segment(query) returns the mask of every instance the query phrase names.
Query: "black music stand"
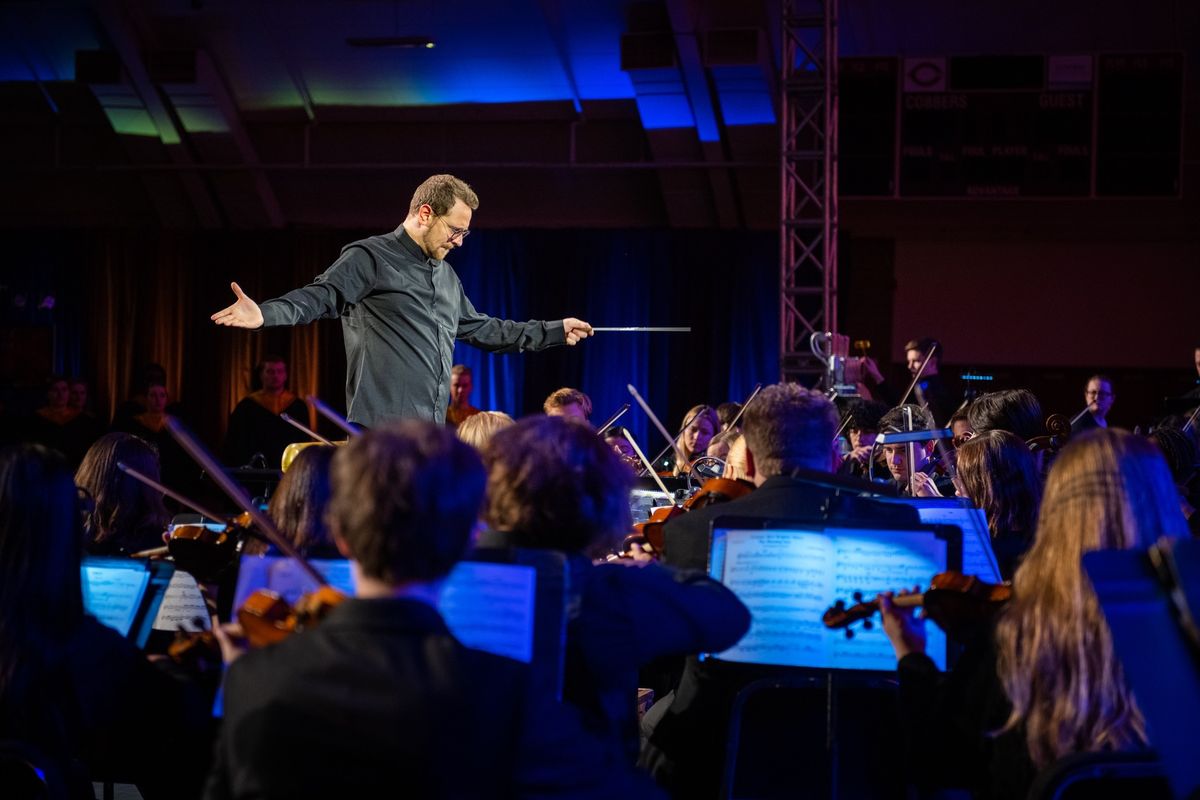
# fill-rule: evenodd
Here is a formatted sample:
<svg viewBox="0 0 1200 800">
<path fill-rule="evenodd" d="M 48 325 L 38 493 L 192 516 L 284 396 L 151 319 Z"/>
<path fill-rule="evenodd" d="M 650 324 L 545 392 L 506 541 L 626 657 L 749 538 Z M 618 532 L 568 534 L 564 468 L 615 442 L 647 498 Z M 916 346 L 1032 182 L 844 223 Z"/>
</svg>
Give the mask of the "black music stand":
<svg viewBox="0 0 1200 800">
<path fill-rule="evenodd" d="M 1145 551 L 1100 551 L 1084 555 L 1083 563 L 1112 632 L 1114 647 L 1147 722 L 1151 744 L 1162 761 L 1176 797 L 1200 797 L 1200 759 L 1196 758 L 1196 743 L 1200 738 L 1200 651 L 1187 636 L 1168 584 Z M 1200 612 L 1200 541 L 1178 540 L 1172 548 L 1180 603 L 1189 606 L 1193 620 Z"/>
</svg>

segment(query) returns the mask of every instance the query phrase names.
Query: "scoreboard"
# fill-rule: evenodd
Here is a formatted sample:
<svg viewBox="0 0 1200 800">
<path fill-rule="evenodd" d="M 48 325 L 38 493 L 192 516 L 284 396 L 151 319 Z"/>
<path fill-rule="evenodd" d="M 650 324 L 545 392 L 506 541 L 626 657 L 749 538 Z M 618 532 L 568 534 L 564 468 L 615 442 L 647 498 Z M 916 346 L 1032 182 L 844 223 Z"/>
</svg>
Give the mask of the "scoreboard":
<svg viewBox="0 0 1200 800">
<path fill-rule="evenodd" d="M 1182 129 L 1183 59 L 1177 52 L 1156 54 L 979 56 L 845 59 L 839 65 L 839 192 L 845 196 L 954 197 L 1084 197 L 1100 195 L 1179 195 Z"/>
</svg>

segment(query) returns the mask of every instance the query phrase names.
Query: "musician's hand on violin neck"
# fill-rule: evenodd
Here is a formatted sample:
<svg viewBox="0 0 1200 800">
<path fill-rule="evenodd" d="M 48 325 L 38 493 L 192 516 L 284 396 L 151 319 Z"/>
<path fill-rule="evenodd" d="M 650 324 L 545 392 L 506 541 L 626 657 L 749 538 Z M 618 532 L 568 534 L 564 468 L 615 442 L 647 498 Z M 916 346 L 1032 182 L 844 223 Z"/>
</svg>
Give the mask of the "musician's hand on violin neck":
<svg viewBox="0 0 1200 800">
<path fill-rule="evenodd" d="M 581 340 L 590 336 L 594 333 L 591 324 L 575 318 L 566 318 L 563 320 L 564 332 L 567 345 L 575 345 Z"/>
<path fill-rule="evenodd" d="M 925 620 L 914 615 L 914 609 L 897 607 L 893 602 L 893 592 L 883 592 L 878 597 L 879 607 L 884 629 L 893 647 L 898 661 L 911 653 L 924 653 L 926 649 Z M 898 596 L 911 594 L 907 591 L 901 591 Z M 920 587 L 916 587 L 913 591 L 920 592 Z"/>
<path fill-rule="evenodd" d="M 254 329 L 262 327 L 264 320 L 260 307 L 242 291 L 236 282 L 229 284 L 237 299 L 235 303 L 212 315 L 210 319 L 218 325 Z"/>
</svg>

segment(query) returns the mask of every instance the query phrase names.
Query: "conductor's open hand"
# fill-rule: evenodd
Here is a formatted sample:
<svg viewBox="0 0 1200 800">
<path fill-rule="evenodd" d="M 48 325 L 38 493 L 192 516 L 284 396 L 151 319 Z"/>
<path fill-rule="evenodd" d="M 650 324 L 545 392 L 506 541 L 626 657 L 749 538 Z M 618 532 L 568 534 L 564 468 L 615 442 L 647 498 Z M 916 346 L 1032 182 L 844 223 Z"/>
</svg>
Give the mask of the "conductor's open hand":
<svg viewBox="0 0 1200 800">
<path fill-rule="evenodd" d="M 260 328 L 265 322 L 259 306 L 242 291 L 236 282 L 229 284 L 237 298 L 235 303 L 212 315 L 211 318 L 216 324 L 242 328 L 255 329 Z"/>
<path fill-rule="evenodd" d="M 592 326 L 584 321 L 574 318 L 566 318 L 563 321 L 566 344 L 571 345 L 576 345 L 579 341 L 592 335 Z"/>
</svg>

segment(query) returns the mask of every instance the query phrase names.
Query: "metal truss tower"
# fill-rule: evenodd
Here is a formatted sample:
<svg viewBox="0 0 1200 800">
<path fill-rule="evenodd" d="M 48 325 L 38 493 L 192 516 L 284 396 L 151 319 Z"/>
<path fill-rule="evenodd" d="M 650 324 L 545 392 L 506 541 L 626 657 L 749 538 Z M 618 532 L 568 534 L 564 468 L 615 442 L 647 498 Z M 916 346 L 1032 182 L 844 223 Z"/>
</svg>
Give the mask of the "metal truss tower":
<svg viewBox="0 0 1200 800">
<path fill-rule="evenodd" d="M 782 379 L 810 383 L 812 378 L 823 373 L 823 366 L 809 347 L 809 335 L 815 331 L 837 331 L 837 243 L 838 209 L 837 174 L 838 89 L 837 0 L 782 0 L 781 96 L 780 109 L 781 147 L 781 192 L 780 237 L 781 244 L 780 355 Z"/>
</svg>

